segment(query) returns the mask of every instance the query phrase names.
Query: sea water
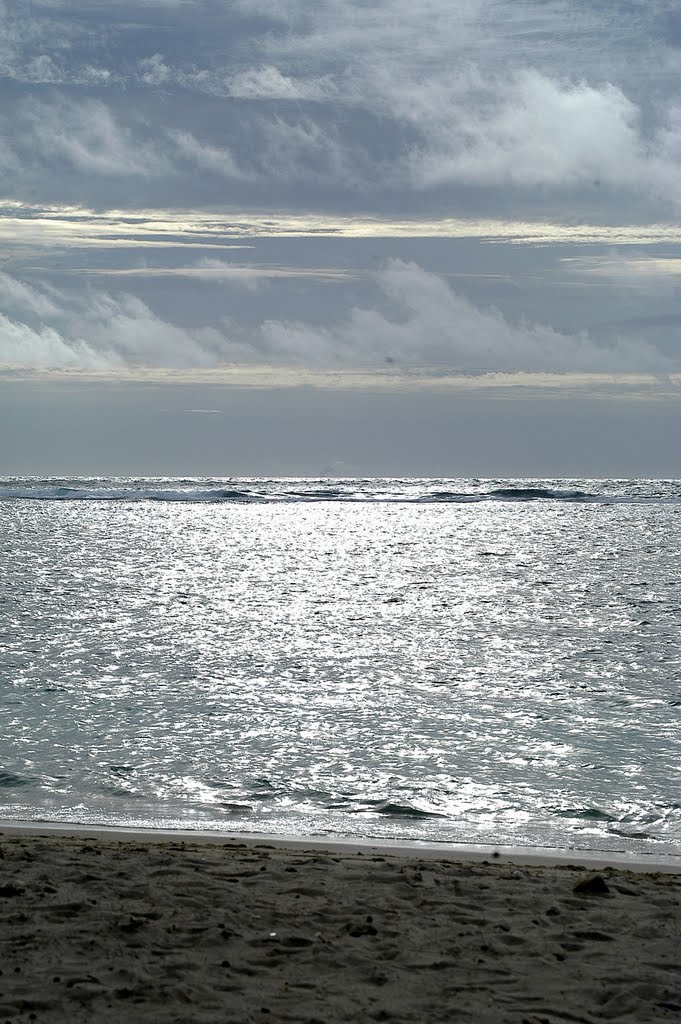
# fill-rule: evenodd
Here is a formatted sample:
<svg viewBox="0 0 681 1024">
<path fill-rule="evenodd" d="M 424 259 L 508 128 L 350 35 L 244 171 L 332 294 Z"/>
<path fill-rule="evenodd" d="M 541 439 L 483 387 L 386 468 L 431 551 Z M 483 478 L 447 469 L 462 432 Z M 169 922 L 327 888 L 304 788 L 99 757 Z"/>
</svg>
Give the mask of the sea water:
<svg viewBox="0 0 681 1024">
<path fill-rule="evenodd" d="M 681 481 L 123 479 L 42 480 L 13 478 L 0 481 L 0 818 L 137 826 L 563 847 L 678 854 L 681 839 Z"/>
</svg>

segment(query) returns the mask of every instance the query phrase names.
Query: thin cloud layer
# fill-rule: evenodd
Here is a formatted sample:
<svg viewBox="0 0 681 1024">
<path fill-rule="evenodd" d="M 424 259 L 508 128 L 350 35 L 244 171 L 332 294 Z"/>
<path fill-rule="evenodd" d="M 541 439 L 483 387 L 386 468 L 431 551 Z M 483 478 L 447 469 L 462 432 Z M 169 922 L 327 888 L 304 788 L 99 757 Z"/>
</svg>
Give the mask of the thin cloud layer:
<svg viewBox="0 0 681 1024">
<path fill-rule="evenodd" d="M 353 216 L 314 211 L 290 213 L 209 208 L 143 208 L 121 207 L 100 210 L 76 204 L 46 204 L 0 200 L 0 237 L 5 245 L 65 249 L 133 247 L 156 247 L 253 248 L 254 240 L 265 238 L 409 239 L 420 238 L 453 239 L 478 239 L 500 245 L 529 246 L 568 245 L 638 246 L 664 243 L 681 245 L 681 222 L 626 223 L 570 222 L 473 217 L 410 218 L 373 215 Z"/>
</svg>

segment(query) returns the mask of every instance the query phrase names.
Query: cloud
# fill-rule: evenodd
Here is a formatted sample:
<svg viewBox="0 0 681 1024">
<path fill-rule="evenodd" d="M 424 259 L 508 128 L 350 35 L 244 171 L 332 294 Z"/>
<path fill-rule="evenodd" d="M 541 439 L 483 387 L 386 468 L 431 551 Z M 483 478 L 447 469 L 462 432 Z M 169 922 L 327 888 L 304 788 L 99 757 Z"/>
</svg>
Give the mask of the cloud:
<svg viewBox="0 0 681 1024">
<path fill-rule="evenodd" d="M 605 183 L 630 186 L 640 177 L 645 158 L 639 131 L 639 110 L 619 89 L 609 84 L 598 89 L 585 83 L 560 83 L 531 70 L 517 74 L 509 83 L 490 83 L 476 105 L 467 103 L 465 95 L 455 109 L 443 109 L 425 89 L 423 95 L 402 106 L 403 116 L 420 125 L 425 140 L 411 155 L 413 179 L 422 186 L 458 181 L 477 184 L 562 185 Z"/>
<path fill-rule="evenodd" d="M 35 0 L 27 4 L 0 0 L 0 73 L 8 79 L 32 85 L 59 84 L 77 85 L 122 83 L 122 77 L 99 65 L 98 54 L 107 55 L 112 33 L 92 31 L 90 20 L 79 17 L 78 5 L 57 0 Z M 88 55 L 76 55 L 83 48 Z"/>
<path fill-rule="evenodd" d="M 114 365 L 120 362 L 126 365 L 185 367 L 213 366 L 227 347 L 220 333 L 209 327 L 184 329 L 167 322 L 154 313 L 139 299 L 127 294 L 117 297 L 99 294 L 90 296 L 87 310 L 79 318 L 86 328 L 88 339 L 98 352 L 113 355 Z"/>
<path fill-rule="evenodd" d="M 43 327 L 35 331 L 25 323 L 13 321 L 0 313 L 0 365 L 25 368 L 49 369 L 106 370 L 124 366 L 111 352 L 101 353 L 81 338 L 64 338 L 52 327 Z"/>
<path fill-rule="evenodd" d="M 677 294 L 681 280 L 681 258 L 677 256 L 651 256 L 644 253 L 634 251 L 622 252 L 615 251 L 602 255 L 562 258 L 561 262 L 573 273 L 604 279 L 623 288 L 658 294 L 663 293 Z"/>
<path fill-rule="evenodd" d="M 661 68 L 652 70 L 644 42 L 663 50 L 658 21 L 665 5 L 637 4 L 637 19 L 622 21 L 606 52 L 598 41 L 606 28 L 611 33 L 614 14 L 591 7 L 583 12 L 579 46 L 563 26 L 571 8 L 560 0 L 549 4 L 461 2 L 453 19 L 450 5 L 434 0 L 416 6 L 403 0 L 361 6 L 348 0 L 316 4 L 313 9 L 292 1 L 273 8 L 257 0 L 245 0 L 236 6 L 243 14 L 270 18 L 281 27 L 249 42 L 260 60 L 233 74 L 225 70 L 222 77 L 233 97 L 257 100 L 333 102 L 335 116 L 325 109 L 316 115 L 308 109 L 296 119 L 280 113 L 260 129 L 255 111 L 248 112 L 265 152 L 251 154 L 274 179 L 320 180 L 320 151 L 334 152 L 323 173 L 340 186 L 347 180 L 368 192 L 378 180 L 382 187 L 430 189 L 448 185 L 540 187 L 557 190 L 583 187 L 591 197 L 600 186 L 662 200 L 677 207 L 680 183 L 681 119 Z M 267 158 L 269 139 L 284 149 L 281 164 Z M 368 135 L 362 127 L 364 114 L 377 119 L 376 131 Z"/>
<path fill-rule="evenodd" d="M 1 160 L 19 195 L 28 176 L 34 185 L 39 167 L 45 187 L 59 188 L 61 178 L 70 195 L 80 180 L 89 192 L 92 178 L 168 180 L 199 200 L 196 170 L 244 184 L 248 195 L 270 195 L 273 187 L 300 189 L 306 183 L 327 188 L 329 201 L 339 192 L 370 195 L 430 190 L 448 186 L 561 190 L 583 188 L 593 197 L 600 187 L 664 199 L 678 206 L 681 183 L 681 106 L 657 107 L 655 125 L 644 131 L 641 109 L 617 85 L 557 80 L 530 69 L 514 73 L 510 78 L 484 77 L 474 67 L 457 74 L 432 75 L 418 82 L 388 66 L 363 70 L 356 79 L 306 83 L 267 66 L 238 73 L 230 79 L 244 113 L 222 127 L 211 120 L 200 136 L 185 127 L 154 120 L 128 105 L 115 110 L 98 98 L 79 99 L 55 93 L 47 100 L 30 97 L 17 103 L 16 116 L 5 115 Z M 156 54 L 145 72 L 159 85 L 169 82 L 172 73 Z M 314 97 L 320 101 L 319 109 L 295 104 Z M 350 115 L 339 112 L 347 102 L 359 108 Z M 362 120 L 369 114 L 376 124 Z"/>
<path fill-rule="evenodd" d="M 141 266 L 121 269 L 80 268 L 77 273 L 95 276 L 128 277 L 185 277 L 191 279 L 239 285 L 251 289 L 256 288 L 259 282 L 272 279 L 315 279 L 327 281 L 340 281 L 359 276 L 362 272 L 338 268 L 304 267 L 270 264 L 262 265 L 229 263 L 219 260 L 207 258 L 199 261 L 195 266 L 182 266 L 160 267 Z"/>
<path fill-rule="evenodd" d="M 249 328 L 225 316 L 220 326 L 179 327 L 161 318 L 139 299 L 128 294 L 114 295 L 92 289 L 85 295 L 50 292 L 56 312 L 43 309 L 43 322 L 37 327 L 29 322 L 41 309 L 35 288 L 22 293 L 20 281 L 14 289 L 15 304 L 25 303 L 26 315 L 5 321 L 0 336 L 0 363 L 32 368 L 122 367 L 217 368 L 226 364 L 275 365 L 344 371 L 392 369 L 395 373 L 463 374 L 490 373 L 605 373 L 668 372 L 675 369 L 666 355 L 643 343 L 625 339 L 616 344 L 598 344 L 586 334 L 564 335 L 546 326 L 510 323 L 495 309 L 480 309 L 451 289 L 443 279 L 411 263 L 392 261 L 376 275 L 377 299 L 375 307 L 350 309 L 343 319 L 330 325 L 268 320 Z"/>
<path fill-rule="evenodd" d="M 221 260 L 206 258 L 198 262 L 196 267 L 172 269 L 170 273 L 189 276 L 209 281 L 215 281 L 242 286 L 252 290 L 258 287 L 261 282 L 276 279 L 312 279 L 328 281 L 341 281 L 357 275 L 358 272 L 335 268 L 285 266 L 268 264 L 264 265 L 227 263 Z"/>
<path fill-rule="evenodd" d="M 316 79 L 303 80 L 283 74 L 276 66 L 266 65 L 238 72 L 229 78 L 229 94 L 234 97 L 244 99 L 272 99 L 294 101 L 320 101 L 335 97 L 337 93 L 337 89 L 330 74 Z"/>
<path fill-rule="evenodd" d="M 662 370 L 669 367 L 667 358 L 647 344 L 624 340 L 613 346 L 599 345 L 585 333 L 570 336 L 541 325 L 511 325 L 496 309 L 481 310 L 451 289 L 441 277 L 426 272 L 416 265 L 393 260 L 376 278 L 391 311 L 354 308 L 344 322 L 328 328 L 299 323 L 266 322 L 262 329 L 268 355 L 313 366 L 378 366 L 387 363 L 404 368 L 424 367 L 445 368 L 461 372 L 633 372 L 637 370 Z"/>
<path fill-rule="evenodd" d="M 225 180 L 235 185 L 229 197 L 250 209 L 300 209 L 314 202 L 316 209 L 378 208 L 423 213 L 428 199 L 439 212 L 446 193 L 450 211 L 471 209 L 466 197 L 473 194 L 479 210 L 506 211 L 511 190 L 518 211 L 544 201 L 569 218 L 577 194 L 589 210 L 628 210 L 636 199 L 644 212 L 662 204 L 677 213 L 681 191 L 681 114 L 676 87 L 679 57 L 668 0 L 615 0 L 609 5 L 582 4 L 576 21 L 567 0 L 538 4 L 529 0 L 459 0 L 454 9 L 446 0 L 377 0 L 369 5 L 351 0 L 323 0 L 311 6 L 298 0 L 242 0 L 228 4 L 171 0 L 149 4 L 36 3 L 27 11 L 0 0 L 0 67 L 16 88 L 1 124 L 0 164 L 9 196 L 43 195 L 66 201 L 78 196 L 99 206 L 118 203 L 133 178 L 139 203 L 153 202 L 161 179 L 164 200 L 199 206 L 218 197 Z M 155 5 L 164 11 L 164 36 L 157 33 Z M 212 39 L 229 39 L 225 48 L 206 45 Z"/>
<path fill-rule="evenodd" d="M 131 125 L 122 124 L 103 101 L 91 99 L 81 101 L 60 98 L 49 103 L 30 98 L 22 104 L 22 133 L 29 136 L 30 146 L 23 142 L 22 148 L 42 158 L 43 163 L 53 169 L 57 160 L 61 160 L 77 172 L 86 175 L 154 177 L 169 172 L 171 168 L 164 156 L 154 144 L 142 140 L 139 124 L 136 133 Z"/>
<path fill-rule="evenodd" d="M 260 120 L 257 126 L 260 146 L 257 157 L 259 165 L 267 176 L 280 182 L 306 182 L 334 184 L 343 188 L 365 188 L 367 181 L 367 162 L 364 149 L 360 151 L 347 146 L 334 127 L 327 122 L 320 123 L 310 116 L 305 115 L 295 118 L 277 116 Z"/>
<path fill-rule="evenodd" d="M 553 244 L 589 245 L 594 244 L 617 245 L 681 244 L 681 226 L 678 222 L 629 224 L 569 223 L 472 217 L 466 218 L 443 218 L 340 215 L 320 212 L 285 213 L 240 210 L 236 213 L 217 208 L 130 208 L 100 209 L 64 204 L 42 204 L 0 199 L 0 240 L 6 245 L 51 247 L 121 247 L 253 248 L 253 238 L 315 237 L 358 238 L 440 238 L 479 239 L 490 242 L 540 246 Z"/>
<path fill-rule="evenodd" d="M 59 308 L 45 291 L 31 286 L 0 271 L 0 300 L 5 310 L 17 310 L 34 314 L 40 317 L 59 315 Z"/>
<path fill-rule="evenodd" d="M 132 367 L 167 367 L 171 368 L 208 367 L 246 355 L 238 346 L 231 346 L 222 334 L 210 327 L 183 329 L 158 317 L 142 301 L 131 295 L 112 296 L 106 293 L 89 291 L 86 297 L 62 294 L 62 306 L 52 318 L 52 324 L 36 327 L 18 318 L 0 317 L 0 365 L 36 369 L 121 370 Z"/>
<path fill-rule="evenodd" d="M 169 130 L 168 135 L 175 145 L 182 158 L 199 169 L 228 178 L 237 179 L 243 179 L 248 177 L 239 167 L 229 148 L 200 143 L 189 131 Z"/>
<path fill-rule="evenodd" d="M 138 65 L 141 80 L 145 85 L 156 87 L 169 84 L 174 80 L 174 74 L 172 69 L 166 62 L 162 54 L 156 53 L 151 56 L 141 60 Z"/>
</svg>

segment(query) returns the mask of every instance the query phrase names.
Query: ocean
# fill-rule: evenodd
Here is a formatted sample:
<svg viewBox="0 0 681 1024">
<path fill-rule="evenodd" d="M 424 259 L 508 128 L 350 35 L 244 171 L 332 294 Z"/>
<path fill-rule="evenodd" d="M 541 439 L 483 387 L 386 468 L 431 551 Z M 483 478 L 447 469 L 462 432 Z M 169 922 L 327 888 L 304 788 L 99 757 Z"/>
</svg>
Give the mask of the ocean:
<svg viewBox="0 0 681 1024">
<path fill-rule="evenodd" d="M 681 851 L 681 482 L 668 480 L 258 479 L 0 479 L 0 819 L 250 832 L 496 844 L 661 854 Z"/>
</svg>

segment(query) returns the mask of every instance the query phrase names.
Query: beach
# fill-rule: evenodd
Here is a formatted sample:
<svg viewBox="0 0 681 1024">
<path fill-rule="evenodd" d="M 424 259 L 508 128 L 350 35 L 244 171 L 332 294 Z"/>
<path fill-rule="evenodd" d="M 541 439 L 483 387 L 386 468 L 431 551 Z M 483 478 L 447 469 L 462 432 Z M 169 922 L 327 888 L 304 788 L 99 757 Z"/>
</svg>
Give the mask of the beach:
<svg viewBox="0 0 681 1024">
<path fill-rule="evenodd" d="M 458 1021 L 539 1024 L 569 1021 L 672 1021 L 681 1013 L 681 873 L 574 865 L 512 863 L 508 857 L 458 860 L 406 848 L 400 856 L 377 847 L 281 845 L 268 838 L 215 842 L 145 835 L 67 834 L 35 828 L 0 832 L 0 935 L 1 951 L 0 1020 L 55 1022 L 253 1022 Z"/>
</svg>

